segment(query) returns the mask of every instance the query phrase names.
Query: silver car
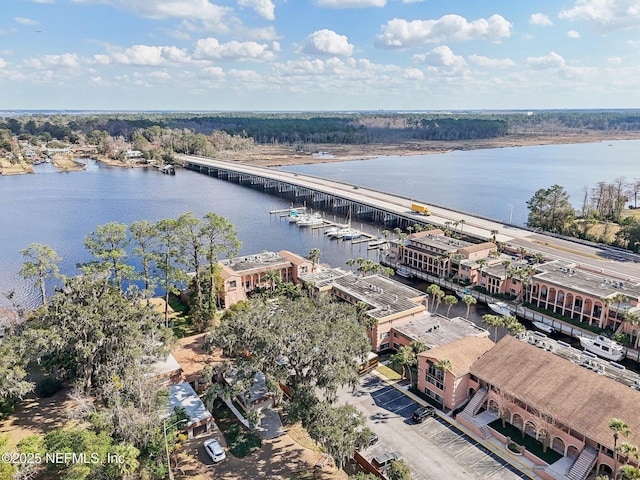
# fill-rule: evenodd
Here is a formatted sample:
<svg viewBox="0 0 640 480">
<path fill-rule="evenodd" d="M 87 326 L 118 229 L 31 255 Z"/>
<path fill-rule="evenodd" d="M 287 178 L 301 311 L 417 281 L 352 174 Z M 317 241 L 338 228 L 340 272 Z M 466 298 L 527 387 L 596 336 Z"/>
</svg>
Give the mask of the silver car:
<svg viewBox="0 0 640 480">
<path fill-rule="evenodd" d="M 215 464 L 216 463 L 223 461 L 226 457 L 225 451 L 218 441 L 212 438 L 204 441 L 204 448 Z"/>
</svg>

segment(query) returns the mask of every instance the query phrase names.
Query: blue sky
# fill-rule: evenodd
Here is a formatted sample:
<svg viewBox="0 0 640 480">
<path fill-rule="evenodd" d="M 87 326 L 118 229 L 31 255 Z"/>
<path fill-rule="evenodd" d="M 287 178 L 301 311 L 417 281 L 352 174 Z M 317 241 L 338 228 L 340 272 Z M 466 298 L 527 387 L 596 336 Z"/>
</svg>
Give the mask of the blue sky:
<svg viewBox="0 0 640 480">
<path fill-rule="evenodd" d="M 0 21 L 0 109 L 195 110 L 378 110 L 596 108 L 640 108 L 640 0 L 557 0 L 553 1 L 419 0 L 3 0 Z"/>
</svg>

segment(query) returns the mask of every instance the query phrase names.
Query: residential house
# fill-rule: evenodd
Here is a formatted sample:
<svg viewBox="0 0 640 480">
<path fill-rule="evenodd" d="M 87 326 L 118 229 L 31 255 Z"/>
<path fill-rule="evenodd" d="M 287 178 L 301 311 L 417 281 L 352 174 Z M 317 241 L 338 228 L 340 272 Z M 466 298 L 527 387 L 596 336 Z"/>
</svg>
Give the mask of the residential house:
<svg viewBox="0 0 640 480">
<path fill-rule="evenodd" d="M 592 468 L 598 473 L 611 475 L 614 468 L 614 436 L 608 422 L 613 418 L 620 419 L 628 424 L 631 434 L 625 441 L 636 445 L 640 442 L 640 417 L 637 406 L 640 400 L 640 392 L 622 383 L 572 362 L 545 349 L 508 335 L 464 369 L 468 372 L 456 371 L 455 377 L 464 376 L 469 396 L 474 396 L 462 412 L 455 418 L 478 435 L 485 436 L 488 430 L 475 420 L 486 414 L 501 418 L 527 435 L 548 443 L 549 447 L 569 459 L 567 470 L 574 469 L 573 478 L 586 478 Z M 420 372 L 421 378 L 429 374 L 428 366 L 433 364 L 426 351 Z M 452 379 L 444 379 L 445 404 L 449 399 L 447 388 Z M 536 472 L 544 479 L 557 478 L 541 469 Z M 453 356 L 455 352 L 447 350 L 436 357 Z M 535 463 L 544 466 L 545 462 L 528 454 Z M 501 438 L 500 434 L 492 430 L 494 439 Z M 637 460 L 629 459 L 633 463 L 637 464 Z"/>
<path fill-rule="evenodd" d="M 224 281 L 223 288 L 219 295 L 225 306 L 227 307 L 242 300 L 246 300 L 248 294 L 257 288 L 270 288 L 275 285 L 275 281 L 299 283 L 299 276 L 306 273 L 322 269 L 321 266 L 314 265 L 312 261 L 287 251 L 281 251 L 277 253 L 264 251 L 263 253 L 240 256 L 220 261 L 218 265 L 222 267 L 220 275 Z M 276 272 L 275 280 L 269 280 L 268 272 Z"/>
<path fill-rule="evenodd" d="M 474 394 L 478 387 L 477 382 L 472 381 L 469 372 L 473 363 L 496 345 L 486 336 L 466 336 L 418 354 L 418 376 L 417 389 L 432 399 L 446 410 L 454 410 L 464 403 Z"/>
</svg>

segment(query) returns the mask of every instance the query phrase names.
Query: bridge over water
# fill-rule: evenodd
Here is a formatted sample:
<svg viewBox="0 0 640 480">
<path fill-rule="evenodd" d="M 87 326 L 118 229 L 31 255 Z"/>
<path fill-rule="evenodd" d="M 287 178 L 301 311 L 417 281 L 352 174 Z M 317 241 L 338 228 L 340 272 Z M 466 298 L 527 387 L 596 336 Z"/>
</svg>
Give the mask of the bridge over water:
<svg viewBox="0 0 640 480">
<path fill-rule="evenodd" d="M 428 205 L 432 215 L 427 217 L 411 211 L 411 204 L 420 202 L 400 196 L 312 176 L 201 157 L 181 155 L 177 158 L 186 168 L 218 178 L 265 191 L 291 200 L 296 205 L 302 204 L 345 216 L 350 213 L 353 219 L 360 219 L 392 228 L 399 227 L 403 229 L 416 224 L 428 224 L 444 227 L 455 224 L 457 230 L 465 235 L 484 240 L 491 238 L 493 231 L 497 231 L 497 241 L 505 242 L 532 234 L 527 230 L 514 228 L 492 220 L 430 204 Z"/>
<path fill-rule="evenodd" d="M 464 235 L 487 241 L 496 232 L 496 240 L 515 250 L 522 247 L 531 253 L 539 252 L 548 257 L 556 258 L 582 265 L 594 270 L 617 277 L 640 280 L 640 256 L 604 245 L 585 242 L 535 231 L 435 205 L 427 204 L 432 215 L 426 217 L 411 211 L 411 203 L 424 203 L 419 200 L 317 177 L 279 170 L 196 156 L 178 155 L 177 159 L 185 168 L 287 198 L 297 205 L 303 204 L 345 216 L 350 212 L 352 217 L 383 225 L 388 229 L 399 227 L 403 229 L 416 224 L 429 224 L 441 227 L 457 225 L 456 229 Z"/>
</svg>

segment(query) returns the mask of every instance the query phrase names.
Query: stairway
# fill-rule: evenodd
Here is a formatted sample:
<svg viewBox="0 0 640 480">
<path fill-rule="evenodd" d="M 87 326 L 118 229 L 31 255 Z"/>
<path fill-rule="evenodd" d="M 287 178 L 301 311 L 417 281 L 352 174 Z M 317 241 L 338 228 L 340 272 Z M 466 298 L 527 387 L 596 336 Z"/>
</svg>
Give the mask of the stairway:
<svg viewBox="0 0 640 480">
<path fill-rule="evenodd" d="M 480 431 L 481 431 L 485 438 L 485 439 L 489 439 L 493 436 L 492 435 L 490 428 L 486 425 L 481 425 L 483 426 L 479 426 Z"/>
<path fill-rule="evenodd" d="M 468 403 L 462 412 L 472 417 L 474 417 L 484 402 L 488 394 L 488 389 L 485 387 L 477 391 L 473 397 Z"/>
<path fill-rule="evenodd" d="M 594 448 L 587 446 L 581 453 L 572 466 L 567 475 L 570 480 L 585 480 L 596 462 L 598 453 Z"/>
</svg>

